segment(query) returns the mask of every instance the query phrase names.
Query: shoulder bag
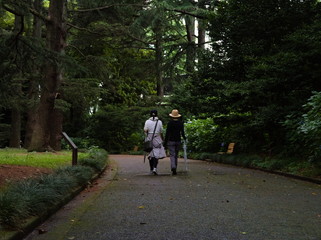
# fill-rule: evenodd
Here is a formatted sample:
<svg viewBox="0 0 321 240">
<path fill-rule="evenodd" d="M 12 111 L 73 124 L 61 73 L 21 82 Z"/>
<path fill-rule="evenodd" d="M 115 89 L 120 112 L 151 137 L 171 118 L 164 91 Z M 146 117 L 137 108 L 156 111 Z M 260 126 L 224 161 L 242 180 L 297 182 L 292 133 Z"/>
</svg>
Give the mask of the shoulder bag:
<svg viewBox="0 0 321 240">
<path fill-rule="evenodd" d="M 156 128 L 158 121 L 157 119 L 155 126 L 151 140 L 146 140 L 146 139 L 145 137 L 144 147 L 144 151 L 147 152 L 151 152 L 153 149 L 153 140 Z"/>
</svg>

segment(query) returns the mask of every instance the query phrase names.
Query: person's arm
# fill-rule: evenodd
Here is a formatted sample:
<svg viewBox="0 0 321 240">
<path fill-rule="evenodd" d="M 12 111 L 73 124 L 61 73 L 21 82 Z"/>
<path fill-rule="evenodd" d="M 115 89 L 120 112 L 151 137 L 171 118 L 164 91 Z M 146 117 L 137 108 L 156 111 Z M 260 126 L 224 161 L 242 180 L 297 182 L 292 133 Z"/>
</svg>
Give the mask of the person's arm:
<svg viewBox="0 0 321 240">
<path fill-rule="evenodd" d="M 167 145 L 169 133 L 170 125 L 170 121 L 167 125 L 165 136 L 164 144 L 165 148 Z"/>
<path fill-rule="evenodd" d="M 144 133 L 146 137 L 148 134 L 148 128 L 147 124 L 148 120 L 145 122 L 144 129 Z"/>
<path fill-rule="evenodd" d="M 162 140 L 163 142 L 164 140 L 163 129 L 163 125 L 162 121 L 158 120 L 160 121 L 160 136 Z"/>
</svg>

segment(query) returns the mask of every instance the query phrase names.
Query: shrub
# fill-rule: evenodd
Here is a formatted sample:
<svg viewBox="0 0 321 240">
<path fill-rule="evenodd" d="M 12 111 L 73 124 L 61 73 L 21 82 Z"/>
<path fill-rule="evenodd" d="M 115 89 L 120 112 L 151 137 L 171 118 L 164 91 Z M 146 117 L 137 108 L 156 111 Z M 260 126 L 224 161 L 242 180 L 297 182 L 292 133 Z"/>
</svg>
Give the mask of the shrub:
<svg viewBox="0 0 321 240">
<path fill-rule="evenodd" d="M 96 148 L 91 148 L 89 151 L 89 157 L 87 158 L 79 159 L 79 164 L 83 166 L 87 166 L 92 168 L 96 171 L 101 171 L 104 167 L 106 164 L 107 159 L 108 157 L 108 153 L 104 150 Z"/>
<path fill-rule="evenodd" d="M 308 158 L 310 162 L 315 163 L 321 163 L 321 117 L 321 92 L 313 92 L 311 97 L 308 100 L 306 104 L 302 106 L 304 112 L 301 116 L 297 116 L 293 114 L 287 116 L 287 120 L 283 124 L 286 128 L 288 132 L 288 139 L 291 144 L 288 145 L 292 147 L 289 151 L 293 152 L 302 157 Z"/>
<path fill-rule="evenodd" d="M 196 119 L 188 121 L 185 125 L 185 129 L 188 140 L 188 148 L 190 151 L 201 152 L 218 152 L 222 141 L 222 138 L 217 125 L 215 125 L 213 119 L 209 118 L 206 119 Z"/>
<path fill-rule="evenodd" d="M 107 159 L 107 152 L 99 149 L 92 149 L 90 152 L 90 158 L 83 161 L 84 165 L 72 166 L 57 169 L 54 173 L 47 175 L 42 175 L 41 177 L 18 182 L 8 187 L 0 193 L 0 225 L 5 227 L 16 228 L 20 226 L 27 217 L 44 214 L 50 210 L 54 206 L 56 206 L 64 200 L 69 193 L 82 186 L 84 186 L 89 182 L 95 171 L 100 171 L 106 163 Z"/>
</svg>

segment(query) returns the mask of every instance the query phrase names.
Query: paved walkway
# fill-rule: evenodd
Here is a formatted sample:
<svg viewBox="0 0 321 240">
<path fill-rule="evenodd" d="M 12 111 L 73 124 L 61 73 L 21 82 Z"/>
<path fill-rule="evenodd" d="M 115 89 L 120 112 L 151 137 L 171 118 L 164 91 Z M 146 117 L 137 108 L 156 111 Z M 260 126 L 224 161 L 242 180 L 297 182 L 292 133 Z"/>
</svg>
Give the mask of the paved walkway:
<svg viewBox="0 0 321 240">
<path fill-rule="evenodd" d="M 111 155 L 110 158 L 117 162 L 118 170 L 114 180 L 110 180 L 110 176 L 116 169 L 110 169 L 108 173 L 104 175 L 92 189 L 79 195 L 78 197 L 26 238 L 25 240 L 110 240 L 191 240 L 317 240 L 321 240 L 321 186 L 315 184 L 257 171 L 201 161 L 188 161 L 188 171 L 185 171 L 184 162 L 180 159 L 178 176 L 170 176 L 169 158 L 161 160 L 159 167 L 159 176 L 149 176 L 147 161 L 144 165 L 142 156 Z"/>
</svg>

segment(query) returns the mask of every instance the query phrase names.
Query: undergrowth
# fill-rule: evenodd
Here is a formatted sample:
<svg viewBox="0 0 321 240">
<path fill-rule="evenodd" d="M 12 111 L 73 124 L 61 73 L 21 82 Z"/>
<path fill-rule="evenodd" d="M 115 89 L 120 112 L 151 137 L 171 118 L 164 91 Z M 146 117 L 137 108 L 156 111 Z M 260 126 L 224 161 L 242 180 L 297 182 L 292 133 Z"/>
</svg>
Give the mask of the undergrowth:
<svg viewBox="0 0 321 240">
<path fill-rule="evenodd" d="M 228 154 L 206 153 L 189 153 L 189 158 L 194 159 L 213 161 L 221 163 L 230 164 L 243 167 L 248 167 L 264 169 L 265 170 L 276 171 L 308 177 L 321 177 L 321 168 L 320 164 L 312 163 L 308 161 L 304 161 L 295 159 L 290 159 L 274 157 L 263 157 L 258 155 L 238 154 Z"/>
<path fill-rule="evenodd" d="M 78 188 L 86 186 L 94 174 L 100 172 L 107 164 L 108 155 L 106 151 L 99 149 L 93 149 L 89 151 L 89 156 L 83 159 L 79 159 L 79 164 L 76 166 L 70 166 L 58 168 L 54 173 L 35 178 L 29 179 L 12 184 L 0 192 L 0 227 L 4 229 L 17 229 L 30 217 L 44 214 L 50 211 L 55 206 L 60 205 L 70 193 Z"/>
</svg>

